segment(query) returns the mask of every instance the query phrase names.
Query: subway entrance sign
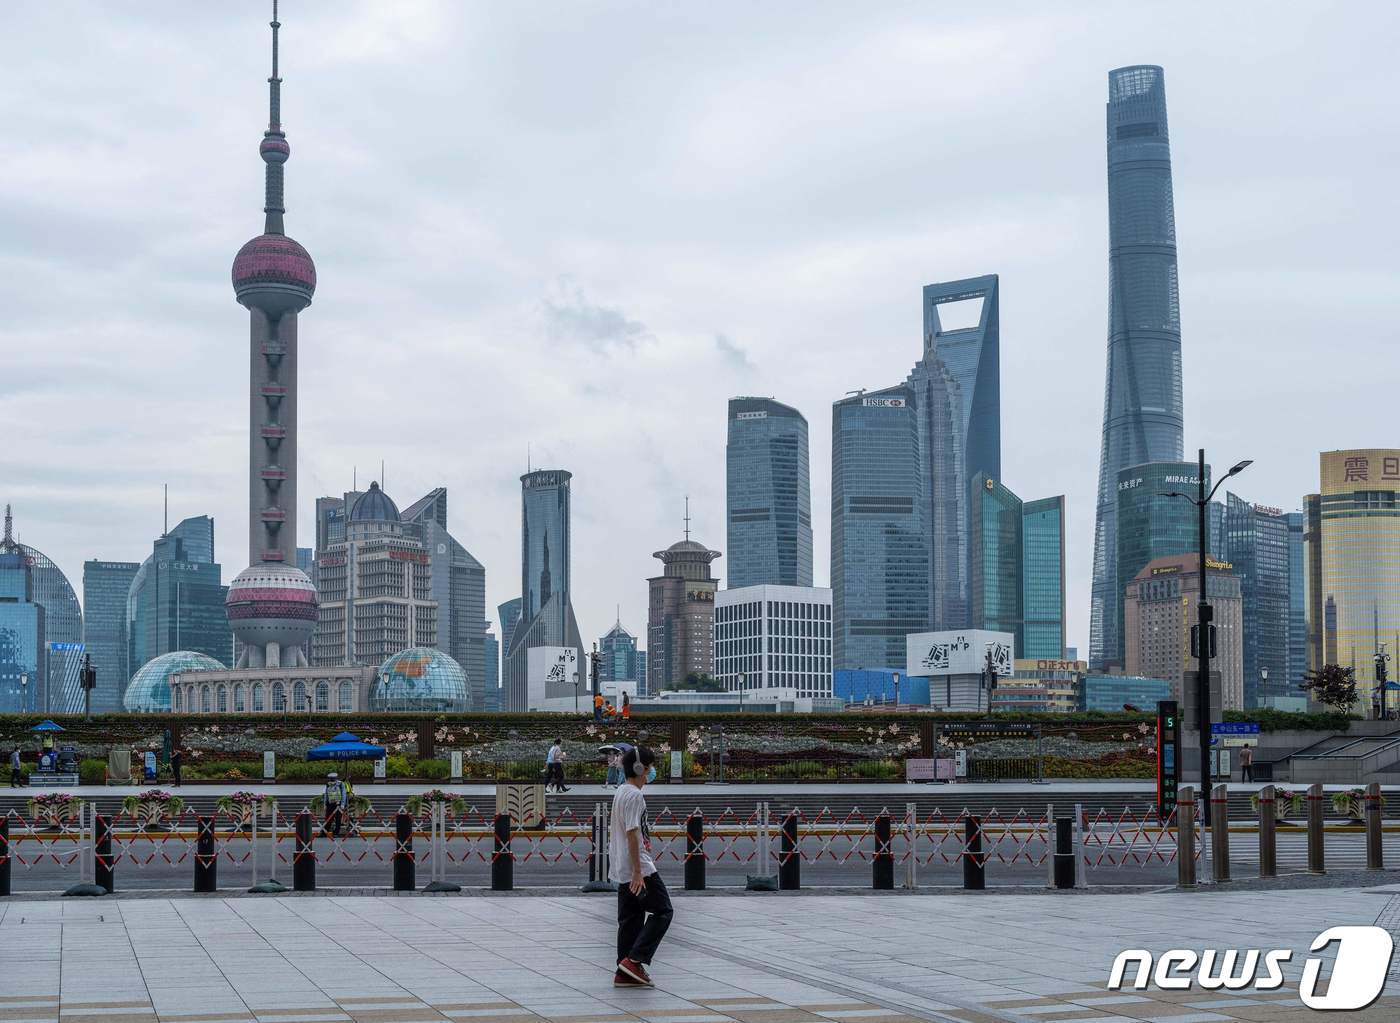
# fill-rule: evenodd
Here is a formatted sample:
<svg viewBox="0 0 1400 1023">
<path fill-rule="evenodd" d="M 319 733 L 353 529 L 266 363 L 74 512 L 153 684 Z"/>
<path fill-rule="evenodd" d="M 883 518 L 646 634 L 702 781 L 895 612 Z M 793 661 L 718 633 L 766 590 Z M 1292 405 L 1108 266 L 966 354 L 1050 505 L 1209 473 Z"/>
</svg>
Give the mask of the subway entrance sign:
<svg viewBox="0 0 1400 1023">
<path fill-rule="evenodd" d="M 1180 734 L 1181 726 L 1177 701 L 1159 701 L 1157 707 L 1156 749 L 1157 753 L 1157 811 L 1160 820 L 1166 821 L 1176 808 L 1178 787 L 1180 779 Z"/>
</svg>

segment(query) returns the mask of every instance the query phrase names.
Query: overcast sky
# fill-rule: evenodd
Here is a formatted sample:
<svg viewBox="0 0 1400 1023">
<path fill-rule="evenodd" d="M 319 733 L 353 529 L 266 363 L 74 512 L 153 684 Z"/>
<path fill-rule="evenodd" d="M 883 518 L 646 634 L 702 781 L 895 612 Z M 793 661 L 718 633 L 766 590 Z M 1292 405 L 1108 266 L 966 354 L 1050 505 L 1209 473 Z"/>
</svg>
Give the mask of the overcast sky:
<svg viewBox="0 0 1400 1023">
<path fill-rule="evenodd" d="M 1187 452 L 1204 444 L 1215 463 L 1256 459 L 1236 492 L 1290 510 L 1316 485 L 1319 450 L 1396 444 L 1397 342 L 1397 6 L 1377 4 L 988 4 L 984 14 L 957 3 L 457 3 L 446 0 L 284 0 L 281 18 L 289 232 L 314 255 L 320 284 L 300 327 L 300 543 L 313 544 L 312 501 L 387 472 L 387 490 L 403 507 L 437 484 L 449 487 L 452 532 L 486 565 L 489 608 L 519 593 L 519 481 L 526 464 L 573 471 L 573 587 L 584 638 L 600 636 L 620 605 L 624 625 L 643 633 L 652 554 L 680 537 L 687 493 L 696 538 L 723 550 L 725 400 L 736 394 L 772 395 L 801 409 L 810 422 L 817 583 L 829 582 L 830 405 L 847 391 L 899 383 L 921 353 L 921 285 L 988 273 L 1000 274 L 1004 482 L 1025 499 L 1067 494 L 1070 640 L 1084 655 L 1105 351 L 1107 249 L 1104 132 L 1107 70 L 1152 62 L 1166 67 L 1181 278 Z M 18 536 L 56 559 L 79 591 L 85 558 L 142 559 L 161 528 L 161 483 L 170 483 L 171 518 L 213 514 L 226 582 L 246 564 L 248 321 L 228 282 L 233 253 L 260 229 L 269 42 L 267 2 L 132 4 L 51 0 L 8 11 L 0 109 L 8 140 L 0 177 L 0 500 L 14 502 Z"/>
</svg>

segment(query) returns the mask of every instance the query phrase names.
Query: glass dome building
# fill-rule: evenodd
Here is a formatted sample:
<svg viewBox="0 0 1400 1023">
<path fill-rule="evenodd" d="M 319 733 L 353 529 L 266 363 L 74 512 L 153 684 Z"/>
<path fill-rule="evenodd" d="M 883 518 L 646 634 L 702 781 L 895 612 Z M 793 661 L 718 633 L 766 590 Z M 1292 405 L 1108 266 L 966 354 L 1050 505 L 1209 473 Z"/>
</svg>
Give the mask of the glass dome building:
<svg viewBox="0 0 1400 1023">
<path fill-rule="evenodd" d="M 213 658 L 194 651 L 174 651 L 154 658 L 141 667 L 133 676 L 127 687 L 123 700 L 124 710 L 135 713 L 166 712 L 171 710 L 170 676 L 184 672 L 225 670 L 225 666 Z"/>
<path fill-rule="evenodd" d="M 473 710 L 465 672 L 453 658 L 440 650 L 426 647 L 415 647 L 400 652 L 384 662 L 370 690 L 369 707 L 370 711 L 402 711 L 463 712 Z"/>
</svg>

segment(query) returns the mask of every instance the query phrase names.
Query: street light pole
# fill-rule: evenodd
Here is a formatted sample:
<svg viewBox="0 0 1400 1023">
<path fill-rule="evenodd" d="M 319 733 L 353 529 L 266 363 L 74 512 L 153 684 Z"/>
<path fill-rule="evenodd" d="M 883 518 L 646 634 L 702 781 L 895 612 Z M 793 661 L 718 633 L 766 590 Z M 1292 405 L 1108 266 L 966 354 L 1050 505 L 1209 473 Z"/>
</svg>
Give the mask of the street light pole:
<svg viewBox="0 0 1400 1023">
<path fill-rule="evenodd" d="M 894 702 L 896 711 L 898 710 L 899 704 L 899 695 L 900 673 L 896 671 L 892 673 L 894 692 Z"/>
<path fill-rule="evenodd" d="M 739 711 L 741 714 L 743 707 L 744 691 L 746 684 L 746 673 L 740 672 L 738 676 Z"/>
</svg>

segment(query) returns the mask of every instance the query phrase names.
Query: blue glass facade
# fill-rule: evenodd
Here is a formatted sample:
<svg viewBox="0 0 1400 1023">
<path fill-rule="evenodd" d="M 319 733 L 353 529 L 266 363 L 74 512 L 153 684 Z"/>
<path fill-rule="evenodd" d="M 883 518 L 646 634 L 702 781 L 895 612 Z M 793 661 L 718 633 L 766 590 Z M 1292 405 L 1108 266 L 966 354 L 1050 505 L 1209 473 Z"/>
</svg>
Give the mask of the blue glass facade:
<svg viewBox="0 0 1400 1023">
<path fill-rule="evenodd" d="M 1305 530 L 1305 517 L 1303 512 L 1292 512 L 1285 515 L 1288 531 L 1289 621 L 1289 649 L 1287 679 L 1290 696 L 1298 696 L 1298 686 L 1308 669 L 1308 641 L 1306 607 Z"/>
<path fill-rule="evenodd" d="M 1023 502 L 1000 482 L 980 472 L 973 480 L 971 491 L 971 566 L 972 628 L 1013 634 L 1014 657 L 1023 656 Z"/>
<path fill-rule="evenodd" d="M 27 557 L 14 545 L 0 546 L 0 712 L 8 713 L 36 711 L 41 703 L 40 690 L 47 664 L 44 642 L 45 615 L 43 606 L 34 601 L 32 572 Z"/>
<path fill-rule="evenodd" d="M 1112 617 L 1113 628 L 1100 638 L 1102 663 L 1122 666 L 1124 662 L 1124 592 L 1131 581 L 1154 558 L 1198 551 L 1198 512 L 1192 501 L 1162 496 L 1171 492 L 1181 492 L 1194 497 L 1198 489 L 1198 464 L 1177 461 L 1128 466 L 1119 471 L 1115 480 L 1116 555 L 1114 559 L 1117 575 L 1113 600 L 1104 600 L 1104 606 Z M 1206 489 L 1210 489 L 1210 469 L 1207 465 Z"/>
<path fill-rule="evenodd" d="M 1022 509 L 1023 647 L 1019 657 L 1055 660 L 1065 660 L 1065 555 L 1064 544 L 1065 498 L 1061 495 L 1023 503 Z"/>
<path fill-rule="evenodd" d="M 202 516 L 182 521 L 177 527 L 155 541 L 152 555 L 143 562 L 132 581 L 127 600 L 128 665 L 134 672 L 153 658 L 170 652 L 187 651 L 202 654 L 226 665 L 233 662 L 233 640 L 226 609 L 227 587 L 222 584 L 220 564 L 213 562 L 213 519 Z"/>
<path fill-rule="evenodd" d="M 1159 66 L 1133 66 L 1110 71 L 1107 134 L 1110 259 L 1110 300 L 1105 400 L 1094 548 L 1090 624 L 1090 666 L 1100 667 L 1122 653 L 1121 604 L 1124 582 L 1133 577 L 1114 564 L 1118 549 L 1116 484 L 1124 467 L 1182 459 L 1183 441 L 1180 314 L 1170 152 L 1163 72 Z"/>
<path fill-rule="evenodd" d="M 918 411 L 922 515 L 929 538 L 928 568 L 929 616 L 927 627 L 937 630 L 969 627 L 971 619 L 970 544 L 971 515 L 969 497 L 971 480 L 980 473 L 994 479 L 1000 479 L 999 318 L 998 278 L 995 274 L 976 278 L 928 285 L 923 289 L 924 353 L 906 382 Z M 973 316 L 955 316 L 951 307 L 972 312 Z"/>
<path fill-rule="evenodd" d="M 488 629 L 484 634 L 484 658 L 485 686 L 482 710 L 488 712 L 499 712 L 502 708 L 500 681 L 500 650 L 498 638 L 489 631 L 489 622 Z"/>
<path fill-rule="evenodd" d="M 569 568 L 570 564 L 570 513 L 569 509 L 571 473 L 561 470 L 539 470 L 522 475 L 522 599 L 521 618 L 531 623 L 553 594 L 561 594 L 564 603 L 570 600 Z"/>
<path fill-rule="evenodd" d="M 1290 615 L 1288 523 L 1280 510 L 1263 508 L 1228 493 L 1224 551 L 1240 581 L 1242 607 L 1243 671 L 1244 708 L 1272 706 L 1272 698 L 1297 696 L 1297 684 L 1289 682 L 1289 619 Z"/>
<path fill-rule="evenodd" d="M 873 704 L 893 704 L 897 698 L 900 705 L 928 706 L 930 702 L 930 680 L 926 677 L 908 677 L 902 669 L 890 668 L 869 668 L 865 669 L 842 669 L 832 672 L 833 695 L 848 705 Z M 895 675 L 899 674 L 899 686 L 895 686 Z"/>
<path fill-rule="evenodd" d="M 733 588 L 765 584 L 811 586 L 813 565 L 807 421 L 797 410 L 768 398 L 738 397 L 729 401 L 726 455 L 726 498 L 728 585 Z"/>
<path fill-rule="evenodd" d="M 853 668 L 904 663 L 906 634 L 926 629 L 929 618 L 929 541 L 923 523 L 918 420 L 913 390 L 903 386 L 846 398 L 833 404 L 831 573 L 833 596 L 833 668 Z"/>
<path fill-rule="evenodd" d="M 635 681 L 639 682 L 639 696 L 642 691 L 636 638 L 620 625 L 620 621 L 599 640 L 598 647 L 600 655 L 599 682 Z"/>
<path fill-rule="evenodd" d="M 1119 675 L 1086 675 L 1083 684 L 1084 702 L 1083 709 L 1087 711 L 1123 711 L 1125 703 L 1146 711 L 1154 711 L 1159 701 L 1173 699 L 1173 682 L 1169 680 Z"/>
<path fill-rule="evenodd" d="M 121 711 L 123 697 L 132 673 L 129 661 L 129 645 L 127 627 L 127 603 L 131 585 L 140 567 L 138 563 L 91 560 L 83 564 L 84 643 L 97 677 L 96 688 L 92 694 L 92 710 L 98 713 Z"/>
</svg>

